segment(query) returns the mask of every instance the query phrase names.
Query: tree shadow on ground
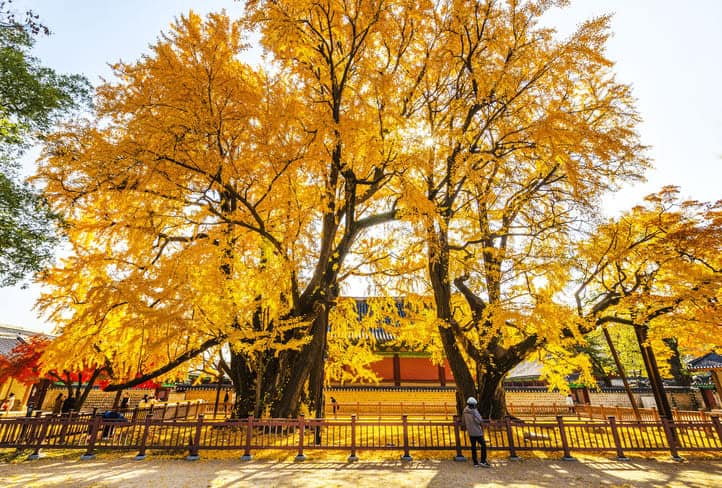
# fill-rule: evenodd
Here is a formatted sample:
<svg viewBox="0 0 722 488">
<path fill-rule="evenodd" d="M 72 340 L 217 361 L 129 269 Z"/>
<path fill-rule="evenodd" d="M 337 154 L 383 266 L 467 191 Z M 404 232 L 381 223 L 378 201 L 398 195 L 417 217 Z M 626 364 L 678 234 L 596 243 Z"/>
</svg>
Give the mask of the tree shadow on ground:
<svg viewBox="0 0 722 488">
<path fill-rule="evenodd" d="M 456 462 L 449 460 L 427 460 L 404 462 L 397 460 L 347 462 L 322 460 L 301 462 L 258 460 L 243 463 L 236 459 L 187 461 L 181 458 L 135 461 L 129 456 L 120 458 L 116 456 L 86 461 L 63 459 L 45 459 L 16 463 L 0 463 L 0 478 L 6 487 L 41 487 L 56 486 L 124 488 L 143 487 L 207 487 L 220 488 L 264 486 L 317 487 L 461 487 L 486 486 L 560 488 L 569 486 L 598 487 L 703 487 L 722 486 L 722 459 L 690 459 L 680 463 L 672 461 L 636 458 L 625 462 L 601 458 L 584 459 L 577 461 L 531 458 L 515 461 L 493 458 L 491 469 L 474 469 L 470 462 Z"/>
</svg>

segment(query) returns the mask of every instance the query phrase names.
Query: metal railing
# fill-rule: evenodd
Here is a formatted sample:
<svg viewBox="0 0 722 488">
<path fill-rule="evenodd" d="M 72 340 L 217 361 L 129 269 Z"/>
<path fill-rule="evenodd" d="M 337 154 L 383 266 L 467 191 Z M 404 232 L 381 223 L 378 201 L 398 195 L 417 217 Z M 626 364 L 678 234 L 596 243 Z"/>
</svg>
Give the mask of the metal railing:
<svg viewBox="0 0 722 488">
<path fill-rule="evenodd" d="M 348 419 L 307 419 L 302 416 L 296 419 L 249 418 L 222 422 L 208 422 L 201 414 L 195 419 L 169 420 L 150 415 L 127 422 L 110 421 L 97 414 L 89 417 L 67 416 L 49 416 L 0 419 L 0 448 L 32 449 L 36 457 L 42 448 L 85 449 L 84 458 L 92 457 L 97 450 L 137 450 L 140 458 L 145 457 L 148 450 L 187 451 L 190 458 L 195 460 L 205 450 L 236 450 L 243 453 L 243 459 L 250 459 L 253 452 L 268 450 L 296 451 L 296 460 L 303 460 L 308 450 L 347 451 L 351 460 L 356 460 L 358 451 L 398 451 L 404 459 L 411 459 L 411 451 L 453 451 L 457 459 L 463 459 L 462 451 L 468 448 L 468 440 L 457 417 L 451 421 L 411 420 L 405 415 L 399 420 L 359 420 L 355 415 Z M 562 415 L 553 419 L 540 422 L 518 422 L 509 418 L 485 423 L 485 434 L 490 451 L 507 451 L 512 458 L 525 451 L 557 452 L 569 459 L 573 452 L 598 451 L 612 451 L 621 459 L 630 451 L 657 452 L 668 451 L 677 459 L 680 451 L 709 451 L 722 456 L 722 427 L 716 415 L 708 421 L 623 421 L 611 416 L 604 420 L 566 421 Z"/>
</svg>

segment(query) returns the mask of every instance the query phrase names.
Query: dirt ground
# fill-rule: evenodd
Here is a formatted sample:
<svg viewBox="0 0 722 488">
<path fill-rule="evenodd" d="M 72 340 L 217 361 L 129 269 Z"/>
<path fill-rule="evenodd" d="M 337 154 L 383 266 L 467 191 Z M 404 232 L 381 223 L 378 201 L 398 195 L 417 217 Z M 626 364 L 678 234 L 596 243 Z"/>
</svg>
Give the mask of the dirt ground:
<svg viewBox="0 0 722 488">
<path fill-rule="evenodd" d="M 49 458 L 32 461 L 0 462 L 0 487 L 43 487 L 174 488 L 287 487 L 489 487 L 546 487 L 561 488 L 569 486 L 604 487 L 722 487 L 722 459 L 689 458 L 682 462 L 660 459 L 633 458 L 629 461 L 622 462 L 606 458 L 583 458 L 573 461 L 531 458 L 515 461 L 499 458 L 492 459 L 492 469 L 474 469 L 469 462 L 460 463 L 449 460 L 423 460 L 407 462 L 392 460 L 355 462 L 309 460 L 299 463 L 289 461 L 255 460 L 248 462 L 225 459 L 203 459 L 196 461 L 161 458 L 134 461 L 131 456 L 105 455 L 89 461 L 81 461 L 76 458 Z"/>
</svg>

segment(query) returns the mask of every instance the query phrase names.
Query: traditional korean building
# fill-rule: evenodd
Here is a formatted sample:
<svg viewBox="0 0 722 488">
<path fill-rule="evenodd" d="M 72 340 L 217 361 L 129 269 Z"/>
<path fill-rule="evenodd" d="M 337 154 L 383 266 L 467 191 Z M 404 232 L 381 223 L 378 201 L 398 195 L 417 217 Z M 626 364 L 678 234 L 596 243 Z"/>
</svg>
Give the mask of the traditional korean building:
<svg viewBox="0 0 722 488">
<path fill-rule="evenodd" d="M 722 355 L 712 352 L 690 361 L 686 368 L 691 372 L 709 371 L 711 374 L 711 379 L 715 389 L 701 387 L 700 390 L 707 410 L 718 409 L 722 409 L 722 404 L 721 400 L 722 394 Z"/>
<path fill-rule="evenodd" d="M 379 327 L 371 329 L 377 348 L 376 354 L 379 360 L 371 364 L 371 368 L 379 379 L 379 386 L 396 387 L 407 386 L 422 387 L 439 387 L 454 386 L 454 377 L 447 360 L 440 365 L 434 364 L 431 359 L 431 354 L 423 351 L 414 350 L 394 343 L 396 338 L 393 333 L 393 318 L 385 317 L 379 321 Z M 541 364 L 535 361 L 527 361 L 517 366 L 510 372 L 505 382 L 508 386 L 521 387 L 545 387 L 546 383 L 539 380 Z M 356 307 L 360 319 L 369 313 L 369 307 L 365 298 L 356 298 Z M 397 299 L 396 303 L 398 316 L 405 317 L 405 312 L 402 299 Z M 388 344 L 395 344 L 392 348 Z"/>
<path fill-rule="evenodd" d="M 9 357 L 12 351 L 15 347 L 38 333 L 33 331 L 7 325 L 0 325 L 0 357 Z M 12 392 L 15 396 L 15 404 L 13 410 L 17 411 L 23 409 L 26 404 L 31 391 L 31 387 L 18 382 L 14 378 L 6 377 L 0 377 L 0 403 L 9 397 Z"/>
</svg>

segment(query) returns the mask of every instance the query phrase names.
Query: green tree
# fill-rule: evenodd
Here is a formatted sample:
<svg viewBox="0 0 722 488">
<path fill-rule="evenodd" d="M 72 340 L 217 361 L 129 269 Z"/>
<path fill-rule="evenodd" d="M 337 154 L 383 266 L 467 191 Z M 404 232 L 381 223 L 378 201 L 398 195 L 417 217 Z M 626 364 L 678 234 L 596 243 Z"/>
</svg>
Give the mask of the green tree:
<svg viewBox="0 0 722 488">
<path fill-rule="evenodd" d="M 23 21 L 17 20 L 8 2 L 0 2 L 0 286 L 12 285 L 22 281 L 29 273 L 40 270 L 51 257 L 57 237 L 54 225 L 59 221 L 30 185 L 22 181 L 20 175 L 20 158 L 29 147 L 39 140 L 48 129 L 62 117 L 88 99 L 89 83 L 81 75 L 59 75 L 53 70 L 43 66 L 30 52 L 38 35 L 49 35 L 49 29 L 38 22 L 37 15 L 30 11 L 26 13 Z"/>
</svg>

